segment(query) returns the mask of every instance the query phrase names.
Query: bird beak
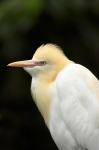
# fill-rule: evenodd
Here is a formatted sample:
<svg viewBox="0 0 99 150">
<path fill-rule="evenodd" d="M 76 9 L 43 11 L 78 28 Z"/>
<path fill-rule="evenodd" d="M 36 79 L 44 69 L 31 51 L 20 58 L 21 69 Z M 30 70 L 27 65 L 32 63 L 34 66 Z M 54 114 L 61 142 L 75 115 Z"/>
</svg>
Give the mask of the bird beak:
<svg viewBox="0 0 99 150">
<path fill-rule="evenodd" d="M 8 64 L 7 66 L 12 67 L 33 67 L 38 65 L 38 62 L 33 60 L 34 59 L 31 60 L 19 61 Z"/>
</svg>

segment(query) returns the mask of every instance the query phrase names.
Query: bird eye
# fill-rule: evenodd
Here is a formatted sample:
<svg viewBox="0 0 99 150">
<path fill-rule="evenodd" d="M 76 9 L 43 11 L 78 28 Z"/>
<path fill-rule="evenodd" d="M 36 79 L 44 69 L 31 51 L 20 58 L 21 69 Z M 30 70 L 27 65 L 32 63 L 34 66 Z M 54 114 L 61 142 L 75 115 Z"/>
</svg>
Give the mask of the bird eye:
<svg viewBox="0 0 99 150">
<path fill-rule="evenodd" d="M 46 61 L 40 61 L 40 65 L 45 65 L 46 63 Z"/>
</svg>

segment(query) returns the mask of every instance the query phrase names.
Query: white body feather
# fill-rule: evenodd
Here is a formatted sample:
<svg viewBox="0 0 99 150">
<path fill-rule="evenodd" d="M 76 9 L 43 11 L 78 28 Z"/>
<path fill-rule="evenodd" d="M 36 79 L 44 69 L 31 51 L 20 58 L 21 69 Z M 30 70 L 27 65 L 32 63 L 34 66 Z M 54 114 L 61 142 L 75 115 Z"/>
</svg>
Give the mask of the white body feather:
<svg viewBox="0 0 99 150">
<path fill-rule="evenodd" d="M 92 73 L 86 68 L 80 65 L 76 64 L 71 64 L 65 68 L 61 71 L 56 79 L 53 90 L 54 90 L 53 100 L 52 103 L 50 113 L 51 111 L 50 118 L 50 124 L 49 126 L 51 134 L 56 144 L 60 150 L 86 150 L 84 149 L 93 150 L 99 150 L 99 99 L 97 91 L 96 91 L 98 88 L 99 90 L 99 85 L 98 81 Z M 95 89 L 93 91 L 92 85 L 95 87 L 96 85 L 96 90 Z M 93 84 L 98 83 L 95 85 Z M 91 82 L 95 81 L 92 83 Z"/>
</svg>

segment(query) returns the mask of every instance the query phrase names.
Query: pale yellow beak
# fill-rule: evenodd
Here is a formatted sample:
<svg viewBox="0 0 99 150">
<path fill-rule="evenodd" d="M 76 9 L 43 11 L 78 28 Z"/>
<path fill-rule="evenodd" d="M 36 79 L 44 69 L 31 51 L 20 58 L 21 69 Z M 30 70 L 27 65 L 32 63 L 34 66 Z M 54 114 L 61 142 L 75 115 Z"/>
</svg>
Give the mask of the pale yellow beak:
<svg viewBox="0 0 99 150">
<path fill-rule="evenodd" d="M 8 64 L 7 66 L 12 67 L 33 67 L 38 65 L 38 63 L 36 61 L 32 60 L 27 60 L 23 61 L 19 61 Z"/>
</svg>

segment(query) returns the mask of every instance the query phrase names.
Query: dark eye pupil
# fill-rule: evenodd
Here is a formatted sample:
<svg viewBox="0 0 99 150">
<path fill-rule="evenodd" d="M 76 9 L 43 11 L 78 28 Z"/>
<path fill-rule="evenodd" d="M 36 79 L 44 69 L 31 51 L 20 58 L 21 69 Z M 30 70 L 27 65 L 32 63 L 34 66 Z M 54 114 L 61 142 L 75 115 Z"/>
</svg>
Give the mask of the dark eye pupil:
<svg viewBox="0 0 99 150">
<path fill-rule="evenodd" d="M 41 65 L 45 65 L 46 63 L 46 61 L 41 61 L 40 63 Z"/>
</svg>

